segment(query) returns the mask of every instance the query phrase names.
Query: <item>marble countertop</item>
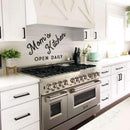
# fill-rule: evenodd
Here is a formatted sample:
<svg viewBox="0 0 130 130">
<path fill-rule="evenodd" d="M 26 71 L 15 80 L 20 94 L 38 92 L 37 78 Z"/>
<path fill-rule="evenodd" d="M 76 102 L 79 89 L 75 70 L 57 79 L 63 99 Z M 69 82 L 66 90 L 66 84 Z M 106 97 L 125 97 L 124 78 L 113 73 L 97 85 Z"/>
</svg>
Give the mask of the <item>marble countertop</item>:
<svg viewBox="0 0 130 130">
<path fill-rule="evenodd" d="M 130 130 L 130 98 L 127 98 L 127 99 L 117 105 L 101 115 L 88 123 L 77 130 Z"/>
<path fill-rule="evenodd" d="M 121 56 L 113 58 L 106 58 L 101 60 L 97 62 L 93 62 L 87 61 L 86 64 L 95 64 L 99 66 L 107 66 L 114 65 L 119 63 L 128 62 L 130 61 L 130 55 L 125 55 L 127 56 Z"/>
<path fill-rule="evenodd" d="M 22 74 L 15 74 L 17 75 L 5 76 L 0 77 L 0 92 L 3 91 L 7 91 L 8 90 L 17 88 L 26 86 L 38 83 L 39 81 L 39 79 L 28 75 Z"/>
</svg>

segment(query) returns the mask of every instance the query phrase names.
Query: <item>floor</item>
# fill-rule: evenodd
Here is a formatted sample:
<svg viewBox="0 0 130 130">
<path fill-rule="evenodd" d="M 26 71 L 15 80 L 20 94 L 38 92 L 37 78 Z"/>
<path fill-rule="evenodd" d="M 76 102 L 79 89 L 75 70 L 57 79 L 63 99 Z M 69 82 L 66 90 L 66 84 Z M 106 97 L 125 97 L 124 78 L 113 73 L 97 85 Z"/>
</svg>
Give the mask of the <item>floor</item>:
<svg viewBox="0 0 130 130">
<path fill-rule="evenodd" d="M 129 97 L 130 97 L 130 94 L 129 94 L 125 96 L 119 100 L 115 102 L 107 107 L 103 109 L 98 113 L 97 113 L 96 117 L 93 116 L 79 124 L 73 128 L 69 130 L 76 130 L 83 126 L 95 118 L 107 111 L 116 105 L 123 101 Z"/>
</svg>

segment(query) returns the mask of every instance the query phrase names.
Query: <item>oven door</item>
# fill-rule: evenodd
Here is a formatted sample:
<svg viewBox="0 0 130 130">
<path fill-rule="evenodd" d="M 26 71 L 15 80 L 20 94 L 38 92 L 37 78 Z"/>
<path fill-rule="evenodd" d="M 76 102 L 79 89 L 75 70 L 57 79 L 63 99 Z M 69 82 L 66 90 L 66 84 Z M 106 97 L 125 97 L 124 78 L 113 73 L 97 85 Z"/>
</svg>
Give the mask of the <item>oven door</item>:
<svg viewBox="0 0 130 130">
<path fill-rule="evenodd" d="M 61 123 L 67 119 L 67 97 L 68 93 L 64 91 L 65 92 L 61 92 L 51 95 L 52 96 L 47 96 L 42 98 L 42 114 L 43 112 L 42 116 L 45 130 L 47 130 L 54 127 L 55 126 Z"/>
<path fill-rule="evenodd" d="M 97 81 L 93 82 L 79 86 L 73 89 L 70 89 L 70 93 L 68 99 L 68 114 L 69 118 L 70 118 L 87 110 L 88 109 L 89 109 L 97 105 L 98 103 L 99 105 L 100 99 L 100 81 Z"/>
</svg>

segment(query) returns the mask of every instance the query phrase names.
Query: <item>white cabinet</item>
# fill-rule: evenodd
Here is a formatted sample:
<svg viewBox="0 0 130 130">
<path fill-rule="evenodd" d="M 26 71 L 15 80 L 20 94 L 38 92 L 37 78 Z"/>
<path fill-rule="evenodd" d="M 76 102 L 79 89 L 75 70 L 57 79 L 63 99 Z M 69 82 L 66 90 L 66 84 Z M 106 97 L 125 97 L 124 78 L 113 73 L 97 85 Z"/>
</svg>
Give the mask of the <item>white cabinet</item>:
<svg viewBox="0 0 130 130">
<path fill-rule="evenodd" d="M 94 3 L 94 14 L 93 15 L 95 16 L 93 16 L 95 23 L 95 27 L 93 31 L 93 38 L 96 40 L 104 40 L 106 37 L 106 2 L 103 0 L 94 0 L 93 5 Z"/>
<path fill-rule="evenodd" d="M 105 107 L 110 104 L 111 96 L 111 81 L 110 77 L 111 71 L 111 67 L 103 67 L 101 70 L 100 74 L 101 78 L 101 82 L 100 93 L 100 107 L 101 109 Z"/>
<path fill-rule="evenodd" d="M 0 40 L 3 39 L 3 31 L 2 18 L 2 4 L 1 0 L 0 1 Z"/>
<path fill-rule="evenodd" d="M 101 91 L 100 96 L 100 107 L 103 108 L 108 105 L 110 104 L 111 96 L 111 90 L 110 92 L 111 88 L 111 81 L 110 76 L 106 77 L 105 77 L 101 79 L 101 84 L 100 93 Z"/>
<path fill-rule="evenodd" d="M 23 87 L 21 88 L 8 91 L 6 91 L 1 93 L 1 108 L 2 110 L 6 108 L 10 108 L 9 107 L 17 105 L 31 100 L 36 99 L 39 97 L 38 92 L 39 94 L 38 89 L 38 84 L 33 84 L 35 85 L 31 85 L 27 87 Z"/>
<path fill-rule="evenodd" d="M 111 81 L 112 91 L 111 89 L 112 93 L 112 99 L 113 101 L 117 100 L 117 98 L 124 96 L 125 90 L 125 72 L 121 71 L 121 72 L 115 74 L 111 76 Z"/>
<path fill-rule="evenodd" d="M 39 101 L 38 99 L 27 103 L 24 103 L 24 104 L 12 107 L 12 108 L 1 111 L 1 118 L 2 126 L 2 130 L 17 130 L 21 129 L 26 126 L 31 125 L 31 124 L 36 122 L 39 121 Z"/>
<path fill-rule="evenodd" d="M 73 27 L 86 28 L 90 28 L 94 26 L 94 23 L 91 14 L 91 4 L 92 0 L 26 0 L 26 19 L 27 25 L 34 24 L 42 24 L 53 25 L 64 26 Z"/>
<path fill-rule="evenodd" d="M 25 1 L 23 0 L 2 0 L 2 12 L 3 20 L 2 18 L 3 24 L 3 31 L 4 29 L 3 36 L 5 38 L 2 38 L 6 41 L 21 41 L 25 39 Z"/>
<path fill-rule="evenodd" d="M 2 91 L 0 94 L 1 98 L 0 114 L 1 118 L 0 120 L 1 126 L 1 130 L 40 130 L 39 119 L 40 121 L 39 112 L 39 97 L 38 84 L 30 85 L 31 86 L 27 86 L 11 90 L 6 91 Z"/>
<path fill-rule="evenodd" d="M 128 62 L 127 65 L 126 73 L 125 82 L 126 83 L 125 88 L 127 93 L 130 92 L 130 62 Z"/>
</svg>

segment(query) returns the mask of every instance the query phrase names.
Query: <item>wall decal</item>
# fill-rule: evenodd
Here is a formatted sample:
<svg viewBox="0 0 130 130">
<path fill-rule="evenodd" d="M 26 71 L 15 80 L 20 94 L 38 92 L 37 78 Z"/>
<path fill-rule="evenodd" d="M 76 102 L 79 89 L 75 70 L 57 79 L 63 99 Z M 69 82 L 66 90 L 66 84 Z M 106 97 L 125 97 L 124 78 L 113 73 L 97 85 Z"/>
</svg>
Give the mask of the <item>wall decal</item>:
<svg viewBox="0 0 130 130">
<path fill-rule="evenodd" d="M 63 55 L 59 54 L 61 55 L 57 55 L 43 56 L 38 56 L 34 57 L 34 61 L 42 61 L 55 60 L 62 59 L 63 57 Z"/>
<path fill-rule="evenodd" d="M 47 50 L 47 54 L 50 55 L 52 52 L 60 43 L 66 36 L 66 33 L 62 33 L 59 37 L 56 33 L 53 37 L 52 39 L 52 34 L 50 33 L 46 33 L 48 34 L 44 34 L 42 38 L 41 38 L 37 41 L 32 40 L 32 43 L 28 43 L 27 46 L 28 51 L 29 49 L 29 53 L 27 54 L 32 55 L 35 53 L 33 52 L 37 50 L 43 45 L 45 46 L 43 47 Z"/>
</svg>

